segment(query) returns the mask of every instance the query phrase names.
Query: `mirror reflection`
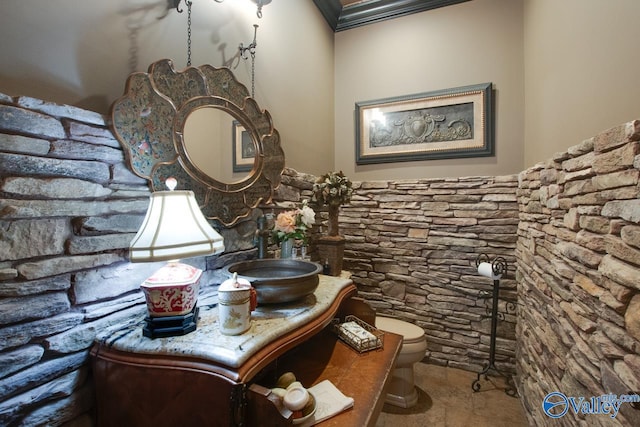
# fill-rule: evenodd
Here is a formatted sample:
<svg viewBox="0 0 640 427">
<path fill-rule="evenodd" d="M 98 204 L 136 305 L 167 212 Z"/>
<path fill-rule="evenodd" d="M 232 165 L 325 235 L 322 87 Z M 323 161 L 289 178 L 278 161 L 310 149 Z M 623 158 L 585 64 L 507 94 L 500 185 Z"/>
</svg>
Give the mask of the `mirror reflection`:
<svg viewBox="0 0 640 427">
<path fill-rule="evenodd" d="M 228 183 L 237 182 L 245 179 L 253 167 L 255 158 L 255 144 L 250 135 L 236 119 L 225 111 L 212 107 L 204 107 L 192 111 L 185 122 L 184 129 L 184 145 L 190 161 L 205 174 L 220 182 Z"/>
</svg>

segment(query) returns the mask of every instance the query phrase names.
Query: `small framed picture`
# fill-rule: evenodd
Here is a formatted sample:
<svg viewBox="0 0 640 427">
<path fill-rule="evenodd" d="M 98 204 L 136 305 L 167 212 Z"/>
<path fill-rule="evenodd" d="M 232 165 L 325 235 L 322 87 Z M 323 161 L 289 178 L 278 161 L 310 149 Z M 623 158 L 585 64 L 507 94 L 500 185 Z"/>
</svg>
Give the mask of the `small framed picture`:
<svg viewBox="0 0 640 427">
<path fill-rule="evenodd" d="M 233 172 L 246 172 L 251 171 L 254 164 L 255 156 L 255 145 L 249 132 L 235 119 L 232 124 L 233 128 L 232 131 L 233 139 L 232 143 L 233 161 Z"/>
</svg>

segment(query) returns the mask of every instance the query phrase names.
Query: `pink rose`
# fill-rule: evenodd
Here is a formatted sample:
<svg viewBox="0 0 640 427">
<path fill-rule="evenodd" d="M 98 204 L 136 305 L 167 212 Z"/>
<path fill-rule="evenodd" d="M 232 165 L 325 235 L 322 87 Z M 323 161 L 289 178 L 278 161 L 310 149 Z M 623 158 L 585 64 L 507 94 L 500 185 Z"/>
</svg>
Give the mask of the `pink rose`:
<svg viewBox="0 0 640 427">
<path fill-rule="evenodd" d="M 293 211 L 286 211 L 288 212 L 283 212 L 277 215 L 275 226 L 276 230 L 281 231 L 285 233 L 292 233 L 295 231 L 296 221 L 295 215 Z"/>
</svg>

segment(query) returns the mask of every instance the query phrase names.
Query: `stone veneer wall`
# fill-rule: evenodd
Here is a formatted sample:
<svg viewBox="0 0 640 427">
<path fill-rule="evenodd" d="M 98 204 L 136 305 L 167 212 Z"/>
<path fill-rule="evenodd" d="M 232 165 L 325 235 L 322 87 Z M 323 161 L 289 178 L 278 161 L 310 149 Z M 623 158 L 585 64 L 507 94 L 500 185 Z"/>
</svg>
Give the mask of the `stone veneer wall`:
<svg viewBox="0 0 640 427">
<path fill-rule="evenodd" d="M 90 411 L 93 405 L 93 391 L 87 361 L 89 348 L 97 331 L 114 322 L 121 322 L 143 313 L 142 298 L 136 288 L 148 267 L 133 268 L 126 261 L 125 249 L 140 224 L 146 208 L 149 191 L 144 181 L 127 170 L 119 144 L 105 126 L 104 116 L 68 106 L 51 104 L 27 97 L 11 98 L 0 94 L 0 425 L 58 425 L 74 419 L 81 425 L 91 425 Z"/>
<path fill-rule="evenodd" d="M 517 250 L 519 295 L 517 369 L 522 400 L 532 425 L 640 425 L 640 413 L 625 402 L 615 420 L 606 415 L 574 415 L 572 409 L 558 421 L 543 414 L 541 403 L 548 393 L 558 391 L 568 396 L 589 398 L 610 393 L 618 395 L 640 392 L 640 140 L 640 121 L 635 121 L 611 129 L 521 173 L 519 177 L 518 199 L 521 210 Z"/>
<path fill-rule="evenodd" d="M 354 183 L 355 191 L 351 204 L 341 208 L 340 228 L 346 240 L 344 269 L 352 272 L 360 293 L 380 312 L 413 323 L 425 329 L 428 345 L 426 362 L 480 372 L 489 357 L 491 300 L 481 296 L 483 291 L 492 291 L 493 280 L 478 275 L 475 262 L 479 254 L 487 254 L 491 260 L 498 256 L 505 257 L 510 271 L 501 281 L 499 310 L 505 318 L 498 323 L 496 366 L 505 372 L 515 372 L 515 306 L 516 300 L 515 259 L 518 219 L 518 207 L 516 201 L 517 176 L 500 176 Z"/>
<path fill-rule="evenodd" d="M 498 256 L 504 257 L 509 265 L 509 273 L 501 280 L 499 310 L 503 319 L 498 322 L 496 366 L 505 372 L 515 373 L 515 331 L 517 294 L 515 276 L 516 267 L 515 252 L 518 225 L 517 176 L 512 176 L 365 182 L 354 182 L 354 194 L 351 203 L 340 208 L 340 233 L 346 238 L 343 270 L 350 271 L 360 295 L 381 313 L 414 323 L 425 330 L 429 347 L 425 360 L 431 363 L 481 372 L 489 357 L 491 299 L 481 297 L 482 291 L 492 291 L 493 280 L 478 275 L 475 262 L 480 253 L 488 255 L 491 260 Z M 314 177 L 288 169 L 283 176 L 283 182 L 276 201 L 298 202 L 309 197 Z M 318 212 L 319 223 L 326 226 L 326 213 Z"/>
<path fill-rule="evenodd" d="M 163 263 L 130 264 L 127 259 L 127 246 L 141 223 L 147 208 L 149 192 L 146 182 L 129 171 L 119 144 L 105 124 L 105 118 L 98 114 L 69 106 L 52 104 L 28 97 L 13 98 L 0 94 L 0 425 L 93 425 L 93 407 L 94 395 L 87 354 L 98 331 L 112 324 L 140 320 L 146 311 L 139 284 Z M 234 254 L 187 260 L 206 270 L 202 283 L 220 284 L 215 270 L 232 258 Z M 241 241 L 228 245 L 236 250 L 248 246 Z M 202 286 L 201 295 L 207 292 L 206 286 Z"/>
</svg>

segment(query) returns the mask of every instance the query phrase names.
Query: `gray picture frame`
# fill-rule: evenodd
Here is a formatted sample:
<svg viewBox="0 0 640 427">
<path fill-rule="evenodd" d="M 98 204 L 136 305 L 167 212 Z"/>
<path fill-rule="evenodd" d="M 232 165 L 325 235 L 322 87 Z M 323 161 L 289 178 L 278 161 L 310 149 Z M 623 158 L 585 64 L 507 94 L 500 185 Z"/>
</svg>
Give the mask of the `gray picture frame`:
<svg viewBox="0 0 640 427">
<path fill-rule="evenodd" d="M 493 86 L 491 82 L 416 94 L 355 103 L 356 164 L 361 165 L 383 163 L 471 157 L 494 156 L 494 127 Z"/>
<path fill-rule="evenodd" d="M 248 172 L 252 170 L 255 160 L 255 145 L 248 132 L 239 121 L 235 120 L 232 123 L 232 157 L 233 161 L 232 168 L 234 173 L 239 172 Z"/>
</svg>

